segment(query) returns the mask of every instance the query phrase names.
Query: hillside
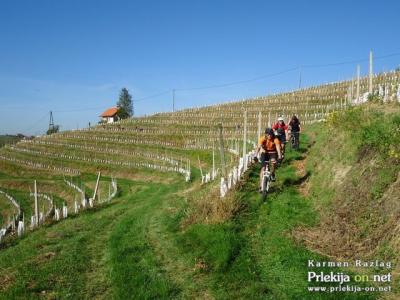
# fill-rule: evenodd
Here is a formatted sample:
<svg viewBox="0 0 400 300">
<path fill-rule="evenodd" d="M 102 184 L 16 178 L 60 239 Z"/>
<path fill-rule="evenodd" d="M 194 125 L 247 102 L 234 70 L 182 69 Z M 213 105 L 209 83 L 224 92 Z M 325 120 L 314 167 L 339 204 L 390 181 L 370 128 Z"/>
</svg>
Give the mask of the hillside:
<svg viewBox="0 0 400 300">
<path fill-rule="evenodd" d="M 400 268 L 399 261 L 400 245 L 399 241 L 400 203 L 400 109 L 398 105 L 392 106 L 368 105 L 368 106 L 331 114 L 328 119 L 325 130 L 321 130 L 317 127 L 310 129 L 309 134 L 313 136 L 316 142 L 311 149 L 307 158 L 306 169 L 311 175 L 308 184 L 302 189 L 316 208 L 320 216 L 320 221 L 317 227 L 299 229 L 295 232 L 295 236 L 313 250 L 339 260 L 359 259 L 370 260 L 390 261 L 394 267 L 392 271 L 398 279 Z"/>
<path fill-rule="evenodd" d="M 7 144 L 12 144 L 16 143 L 22 139 L 22 136 L 10 135 L 0 135 L 0 147 L 2 147 Z"/>
<path fill-rule="evenodd" d="M 311 296 L 323 299 L 337 299 L 337 293 L 321 294 L 307 290 L 307 260 L 343 261 L 358 259 L 392 261 L 394 267 L 399 259 L 399 205 L 400 108 L 395 101 L 400 72 L 376 75 L 376 82 L 388 87 L 387 95 L 381 98 L 385 104 L 369 104 L 353 109 L 349 90 L 352 82 L 344 82 L 309 88 L 294 92 L 200 108 L 131 119 L 112 124 L 54 134 L 7 146 L 0 150 L 0 189 L 16 199 L 25 219 L 26 233 L 19 239 L 13 230 L 0 243 L 0 298 L 82 298 L 123 299 L 127 298 L 282 299 L 305 299 Z M 220 198 L 220 178 L 221 174 L 218 123 L 222 123 L 227 170 L 234 168 L 245 147 L 251 150 L 259 132 L 260 111 L 262 128 L 275 120 L 278 114 L 287 117 L 296 112 L 305 127 L 300 151 L 289 151 L 265 203 L 257 192 L 259 165 L 251 166 L 224 198 Z M 339 293 L 341 299 L 372 299 L 399 295 L 398 282 L 399 264 L 390 270 L 395 278 L 392 293 Z M 39 210 L 48 218 L 42 220 L 38 229 L 28 230 L 34 211 L 32 191 L 35 179 L 40 193 Z M 331 267 L 324 267 L 318 271 L 372 274 L 388 271 L 379 268 L 362 270 Z M 2 223 L 9 224 L 16 211 L 6 198 L 1 197 Z M 98 191 L 91 209 L 80 207 L 78 214 L 73 209 L 93 196 L 98 172 L 101 172 Z M 59 222 L 54 221 L 55 208 L 68 208 L 68 218 Z M 203 183 L 206 174 L 213 174 L 213 160 L 218 175 L 208 183 Z M 361 82 L 362 94 L 367 88 L 365 78 Z M 115 178 L 119 192 L 113 193 Z M 246 110 L 247 125 L 243 124 Z"/>
</svg>

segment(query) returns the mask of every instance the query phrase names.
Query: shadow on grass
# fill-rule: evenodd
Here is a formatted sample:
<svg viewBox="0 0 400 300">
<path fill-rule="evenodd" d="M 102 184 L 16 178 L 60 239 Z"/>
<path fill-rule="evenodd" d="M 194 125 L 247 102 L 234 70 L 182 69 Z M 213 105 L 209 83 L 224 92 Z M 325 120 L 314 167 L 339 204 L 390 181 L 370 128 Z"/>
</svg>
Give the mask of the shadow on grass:
<svg viewBox="0 0 400 300">
<path fill-rule="evenodd" d="M 304 176 L 296 178 L 286 178 L 283 183 L 284 186 L 290 186 L 301 185 L 303 183 L 311 176 L 311 172 L 309 171 L 307 171 L 307 172 Z"/>
<path fill-rule="evenodd" d="M 285 157 L 284 162 L 287 164 L 289 164 L 294 161 L 301 161 L 305 159 L 307 157 L 303 156 L 293 156 L 295 157 L 291 156 L 293 157 Z"/>
</svg>

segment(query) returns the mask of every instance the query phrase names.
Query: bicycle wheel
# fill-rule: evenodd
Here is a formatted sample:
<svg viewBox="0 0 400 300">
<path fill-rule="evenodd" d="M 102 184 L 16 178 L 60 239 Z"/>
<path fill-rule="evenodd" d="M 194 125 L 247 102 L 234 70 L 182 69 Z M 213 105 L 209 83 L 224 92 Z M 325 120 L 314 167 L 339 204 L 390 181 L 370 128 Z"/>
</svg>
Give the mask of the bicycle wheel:
<svg viewBox="0 0 400 300">
<path fill-rule="evenodd" d="M 267 177 L 265 175 L 263 179 L 262 190 L 262 197 L 265 201 L 265 197 L 266 198 L 269 187 L 269 182 Z"/>
<path fill-rule="evenodd" d="M 267 178 L 266 179 L 266 192 L 268 192 L 270 188 L 270 182 L 271 182 L 269 177 Z"/>
<path fill-rule="evenodd" d="M 299 149 L 299 132 L 296 137 L 296 149 Z"/>
<path fill-rule="evenodd" d="M 294 149 L 298 149 L 299 147 L 299 132 L 295 132 L 293 136 L 293 143 Z"/>
</svg>

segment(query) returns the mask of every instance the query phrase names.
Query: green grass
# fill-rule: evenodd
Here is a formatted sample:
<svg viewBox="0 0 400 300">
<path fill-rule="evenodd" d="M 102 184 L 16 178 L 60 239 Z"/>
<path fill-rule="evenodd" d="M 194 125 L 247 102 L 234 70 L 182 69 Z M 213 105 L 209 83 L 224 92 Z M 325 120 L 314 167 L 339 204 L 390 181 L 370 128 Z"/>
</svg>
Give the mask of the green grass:
<svg viewBox="0 0 400 300">
<path fill-rule="evenodd" d="M 398 188 L 395 183 L 400 170 L 399 158 L 400 148 L 400 117 L 398 106 L 374 106 L 369 105 L 365 107 L 357 107 L 344 112 L 333 113 L 324 125 L 315 127 L 310 130 L 315 137 L 315 143 L 307 158 L 307 169 L 313 173 L 310 179 L 309 201 L 316 207 L 321 216 L 321 224 L 315 228 L 314 233 L 327 235 L 328 239 L 319 245 L 322 251 L 332 252 L 333 247 L 344 249 L 343 245 L 356 245 L 355 249 L 347 253 L 345 249 L 336 251 L 334 255 L 349 260 L 360 258 L 375 260 L 389 261 L 398 266 L 399 257 L 396 242 L 397 234 L 393 225 L 397 223 L 396 214 L 390 213 L 396 209 Z M 385 270 L 371 270 L 365 269 L 366 274 L 385 272 Z M 392 288 L 393 293 L 397 295 L 399 291 L 399 286 L 393 283 Z"/>
<path fill-rule="evenodd" d="M 262 201 L 260 195 L 255 192 L 257 190 L 259 169 L 255 168 L 250 172 L 248 181 L 237 194 L 242 204 L 242 209 L 233 220 L 224 224 L 208 225 L 193 225 L 177 239 L 183 254 L 191 257 L 192 261 L 204 262 L 203 267 L 197 271 L 209 277 L 212 294 L 218 299 L 309 299 L 337 299 L 338 294 L 310 294 L 307 289 L 307 259 L 328 260 L 313 253 L 294 242 L 290 234 L 297 225 L 312 226 L 316 224 L 317 216 L 310 203 L 297 193 L 296 185 L 299 181 L 292 166 L 285 164 L 277 173 L 278 178 L 266 202 Z M 359 293 L 360 294 L 340 294 L 341 299 L 374 299 L 376 295 Z M 305 151 L 304 146 L 302 152 L 287 152 L 287 161 L 302 159 L 300 153 Z M 324 268 L 324 272 L 339 270 Z"/>
<path fill-rule="evenodd" d="M 204 260 L 207 264 L 206 269 L 210 271 L 215 271 L 217 272 L 226 270 L 228 268 L 229 264 L 236 256 L 240 248 L 240 240 L 237 236 L 233 225 L 229 223 L 225 224 L 207 225 L 199 224 L 193 225 L 180 239 L 181 244 L 185 252 L 191 252 L 199 261 Z"/>
<path fill-rule="evenodd" d="M 7 193 L 16 199 L 19 203 L 22 212 L 23 211 L 25 213 L 26 217 L 30 217 L 30 216 L 32 213 L 32 199 L 29 195 L 29 193 L 18 191 L 20 190 L 6 190 Z"/>
<path fill-rule="evenodd" d="M 2 194 L 0 194 L 0 230 L 8 221 L 8 217 L 15 213 L 16 213 L 16 209 L 8 199 Z"/>
<path fill-rule="evenodd" d="M 73 216 L 56 224 L 49 225 L 25 236 L 21 239 L 12 239 L 7 241 L 0 251 L 0 282 L 8 284 L 2 285 L 1 299 L 20 298 L 38 298 L 43 297 L 68 299 L 87 298 L 119 299 L 136 298 L 170 298 L 178 295 L 191 294 L 196 292 L 181 291 L 187 286 L 196 291 L 197 287 L 193 285 L 190 266 L 182 259 L 180 268 L 183 272 L 175 272 L 180 258 L 175 259 L 178 253 L 167 229 L 172 226 L 168 222 L 171 209 L 179 213 L 184 203 L 179 197 L 173 197 L 173 193 L 184 188 L 183 183 L 169 185 L 154 183 L 119 180 L 120 197 L 113 203 L 91 211 L 84 212 L 78 216 Z M 185 279 L 178 279 L 176 274 L 180 274 Z M 183 284 L 182 280 L 191 284 Z"/>
<path fill-rule="evenodd" d="M 307 288 L 308 259 L 331 260 L 312 252 L 294 240 L 293 233 L 298 226 L 311 227 L 318 225 L 320 216 L 314 207 L 315 203 L 299 194 L 298 187 L 304 178 L 299 178 L 293 163 L 302 159 L 311 143 L 307 136 L 301 136 L 301 151 L 287 151 L 285 162 L 277 172 L 277 179 L 265 202 L 257 192 L 259 167 L 252 168 L 246 175 L 246 182 L 237 190 L 236 197 L 241 209 L 230 220 L 215 224 L 194 224 L 182 227 L 188 208 L 187 200 L 182 192 L 193 186 L 182 182 L 182 176 L 172 175 L 167 183 L 148 182 L 119 179 L 118 183 L 121 190 L 118 197 L 111 203 L 29 233 L 21 239 L 8 239 L 0 251 L 0 299 L 34 299 L 38 298 L 75 299 L 192 299 L 197 298 L 240 299 L 374 299 L 379 295 L 360 293 L 310 293 Z M 380 194 L 391 181 L 393 173 L 382 171 L 383 183 L 374 189 Z M 95 174 L 83 174 L 73 179 L 78 185 L 82 182 L 95 182 Z M 336 189 L 331 188 L 321 201 L 330 204 Z M 343 145 L 352 149 L 352 158 L 357 159 L 358 147 Z M 348 271 L 334 268 L 324 268 L 317 271 L 331 272 Z M 312 177 L 318 170 L 312 164 L 308 169 Z M 327 131 L 323 138 L 328 142 L 332 137 Z M 209 163 L 211 157 L 205 153 L 203 159 Z M 387 246 L 381 250 L 386 254 L 392 250 Z M 324 148 L 316 144 L 316 153 Z M 349 157 L 343 157 L 339 162 L 345 162 Z M 0 179 L 8 176 L 0 173 Z M 319 163 L 315 158 L 311 163 Z M 199 177 L 197 169 L 194 176 Z"/>
<path fill-rule="evenodd" d="M 286 165 L 279 170 L 277 183 L 265 204 L 255 191 L 258 180 L 258 169 L 251 170 L 249 180 L 238 193 L 243 208 L 233 219 L 225 223 L 212 225 L 196 224 L 182 231 L 180 224 L 186 204 L 182 197 L 174 193 L 185 188 L 183 182 L 168 185 L 120 180 L 121 196 L 113 203 L 40 229 L 18 240 L 9 241 L 8 246 L 0 251 L 0 281 L 5 282 L 0 298 L 5 299 L 17 298 L 32 299 L 45 297 L 67 299 L 87 298 L 114 299 L 158 299 L 212 297 L 219 299 L 303 299 L 311 296 L 307 291 L 307 259 L 320 258 L 302 247 L 295 244 L 290 236 L 290 230 L 300 224 L 313 225 L 316 217 L 308 202 L 298 195 L 293 182 L 291 187 L 288 183 L 295 175 L 293 167 Z M 288 160 L 298 159 L 300 154 L 289 155 Z M 320 299 L 337 299 L 332 295 Z M 348 299 L 358 298 L 351 294 Z"/>
<path fill-rule="evenodd" d="M 355 107 L 345 112 L 337 112 L 330 115 L 326 124 L 311 129 L 316 141 L 308 156 L 307 163 L 307 170 L 314 172 L 310 179 L 310 199 L 315 206 L 332 218 L 340 207 L 346 207 L 346 221 L 341 225 L 345 233 L 349 229 L 352 241 L 356 243 L 364 243 L 366 238 L 374 236 L 375 244 L 368 242 L 369 254 L 376 258 L 380 252 L 389 253 L 393 252 L 376 249 L 381 241 L 384 248 L 388 248 L 388 241 L 383 240 L 384 236 L 390 233 L 384 228 L 389 216 L 384 207 L 396 206 L 390 201 L 391 197 L 381 198 L 396 180 L 400 169 L 400 116 L 399 111 L 396 107 L 392 107 L 389 113 L 383 109 L 387 106 Z M 389 259 L 398 260 L 398 256 L 394 255 Z M 360 233 L 352 228 L 360 228 Z M 356 242 L 355 237 L 361 237 Z M 323 230 L 329 231 L 329 227 Z M 344 176 L 339 176 L 341 172 Z"/>
<path fill-rule="evenodd" d="M 111 272 L 111 279 L 113 287 L 113 296 L 118 299 L 137 298 L 164 298 L 166 299 L 178 293 L 178 289 L 168 277 L 163 270 L 161 265 L 154 253 L 151 243 L 148 239 L 147 233 L 148 223 L 150 218 L 143 218 L 143 216 L 149 217 L 149 214 L 159 206 L 159 202 L 165 200 L 164 196 L 174 188 L 174 186 L 170 187 L 149 184 L 138 191 L 130 201 L 141 200 L 152 197 L 149 201 L 141 201 L 141 203 L 137 203 L 136 209 L 130 211 L 122 217 L 114 228 L 109 240 Z"/>
<path fill-rule="evenodd" d="M 7 144 L 12 144 L 17 143 L 20 139 L 21 141 L 21 137 L 10 135 L 0 135 L 0 148 Z"/>
</svg>

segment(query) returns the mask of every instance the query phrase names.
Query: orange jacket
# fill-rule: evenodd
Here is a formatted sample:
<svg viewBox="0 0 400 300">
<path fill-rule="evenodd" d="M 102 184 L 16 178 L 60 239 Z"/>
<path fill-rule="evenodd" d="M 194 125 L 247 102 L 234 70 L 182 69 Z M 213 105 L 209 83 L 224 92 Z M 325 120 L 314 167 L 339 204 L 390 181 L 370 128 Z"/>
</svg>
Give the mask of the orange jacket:
<svg viewBox="0 0 400 300">
<path fill-rule="evenodd" d="M 277 152 L 277 146 L 281 147 L 280 146 L 280 142 L 279 139 L 275 137 L 274 139 L 268 139 L 264 136 L 263 136 L 259 138 L 258 145 L 262 147 L 265 151 L 270 152 Z"/>
</svg>

